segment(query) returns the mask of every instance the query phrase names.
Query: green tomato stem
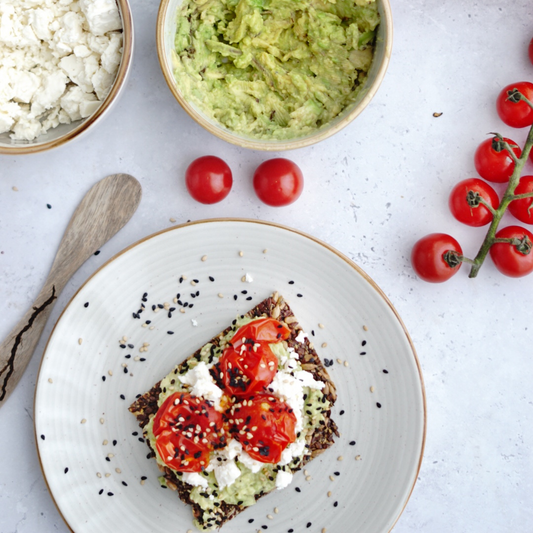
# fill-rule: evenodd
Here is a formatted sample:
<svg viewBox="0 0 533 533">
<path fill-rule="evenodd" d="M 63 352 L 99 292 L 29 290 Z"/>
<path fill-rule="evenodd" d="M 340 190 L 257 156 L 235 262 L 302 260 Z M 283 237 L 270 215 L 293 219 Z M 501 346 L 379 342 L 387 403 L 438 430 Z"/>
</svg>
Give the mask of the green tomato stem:
<svg viewBox="0 0 533 533">
<path fill-rule="evenodd" d="M 485 237 L 477 254 L 474 259 L 469 275 L 470 279 L 476 277 L 492 245 L 497 242 L 495 236 L 500 222 L 511 201 L 518 199 L 521 195 L 514 195 L 514 192 L 520 180 L 522 171 L 533 146 L 533 124 L 530 129 L 523 149 L 520 157 L 516 159 L 515 167 L 509 181 L 506 189 L 499 206 L 494 212 L 492 220 Z M 526 98 L 521 95 L 524 101 L 533 108 L 533 104 Z M 508 151 L 513 155 L 512 150 Z M 530 197 L 530 195 L 524 197 Z"/>
</svg>

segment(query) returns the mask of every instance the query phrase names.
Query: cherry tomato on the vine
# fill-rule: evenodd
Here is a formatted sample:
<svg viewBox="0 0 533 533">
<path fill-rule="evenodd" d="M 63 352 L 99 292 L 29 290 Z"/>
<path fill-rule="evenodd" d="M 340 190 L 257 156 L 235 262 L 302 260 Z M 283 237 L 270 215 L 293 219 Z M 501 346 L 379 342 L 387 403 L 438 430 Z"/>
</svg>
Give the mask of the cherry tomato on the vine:
<svg viewBox="0 0 533 533">
<path fill-rule="evenodd" d="M 193 161 L 186 170 L 185 179 L 187 188 L 191 196 L 200 203 L 207 204 L 213 204 L 221 201 L 228 195 L 232 187 L 233 180 L 231 170 L 227 164 L 221 159 L 215 156 L 203 156 Z"/>
<path fill-rule="evenodd" d="M 289 205 L 298 199 L 302 192 L 304 183 L 303 175 L 299 167 L 293 162 L 284 158 L 275 158 L 266 161 L 259 165 L 254 174 L 253 179 L 253 187 L 259 199 L 268 205 L 276 207 Z"/>
<path fill-rule="evenodd" d="M 522 222 L 529 224 L 533 224 L 533 197 L 529 198 L 525 198 L 512 201 L 509 205 L 509 211 L 513 216 Z M 522 176 L 517 186 L 514 191 L 515 196 L 533 192 L 533 176 L 528 175 L 526 176 Z"/>
<path fill-rule="evenodd" d="M 492 245 L 490 249 L 490 255 L 497 269 L 506 276 L 513 277 L 521 277 L 533 272 L 533 234 L 526 229 L 518 226 L 508 226 L 498 231 L 495 235 L 496 239 L 512 239 L 517 242 L 497 242 Z"/>
<path fill-rule="evenodd" d="M 527 82 L 520 82 L 508 85 L 498 94 L 496 105 L 497 111 L 502 121 L 509 126 L 517 128 L 521 128 L 533 125 L 533 109 L 525 102 L 518 98 L 516 91 L 518 91 L 530 101 L 533 102 L 533 83 Z"/>
<path fill-rule="evenodd" d="M 520 157 L 521 153 L 520 147 L 512 140 L 504 137 L 500 139 L 496 135 L 494 137 L 487 139 L 480 144 L 476 150 L 474 157 L 474 162 L 476 170 L 481 177 L 491 182 L 504 183 L 508 181 L 515 167 L 515 163 L 504 146 L 504 142 L 510 145 L 516 157 Z"/>
<path fill-rule="evenodd" d="M 418 276 L 425 281 L 436 283 L 444 282 L 453 276 L 460 268 L 462 263 L 460 258 L 462 255 L 462 250 L 459 244 L 454 238 L 449 235 L 441 233 L 434 233 L 426 236 L 417 241 L 412 250 L 411 257 L 411 261 L 413 268 Z"/>
<path fill-rule="evenodd" d="M 449 207 L 452 214 L 457 220 L 470 226 L 478 227 L 483 226 L 491 222 L 493 216 L 491 212 L 481 201 L 482 200 L 492 207 L 493 209 L 497 209 L 499 202 L 499 198 L 496 192 L 489 184 L 482 180 L 477 178 L 470 178 L 462 181 L 455 185 L 451 192 L 449 199 Z"/>
</svg>

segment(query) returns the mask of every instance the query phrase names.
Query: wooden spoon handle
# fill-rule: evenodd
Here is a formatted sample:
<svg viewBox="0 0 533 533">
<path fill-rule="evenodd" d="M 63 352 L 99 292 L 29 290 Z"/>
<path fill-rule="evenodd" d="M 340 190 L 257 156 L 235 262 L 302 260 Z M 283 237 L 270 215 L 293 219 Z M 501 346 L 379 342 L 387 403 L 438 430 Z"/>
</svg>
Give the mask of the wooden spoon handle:
<svg viewBox="0 0 533 533">
<path fill-rule="evenodd" d="M 82 200 L 73 215 L 64 234 L 50 272 L 43 288 L 29 310 L 0 345 L 0 407 L 4 403 L 17 384 L 32 356 L 47 320 L 58 296 L 75 271 L 97 250 L 125 225 L 138 207 L 142 192 L 139 182 L 134 178 L 126 174 L 116 174 L 105 178 L 91 188 Z"/>
<path fill-rule="evenodd" d="M 6 400 L 22 376 L 40 338 L 42 332 L 59 294 L 54 285 L 46 284 L 30 308 L 19 322 L 12 330 L 0 346 L 0 406 Z"/>
</svg>

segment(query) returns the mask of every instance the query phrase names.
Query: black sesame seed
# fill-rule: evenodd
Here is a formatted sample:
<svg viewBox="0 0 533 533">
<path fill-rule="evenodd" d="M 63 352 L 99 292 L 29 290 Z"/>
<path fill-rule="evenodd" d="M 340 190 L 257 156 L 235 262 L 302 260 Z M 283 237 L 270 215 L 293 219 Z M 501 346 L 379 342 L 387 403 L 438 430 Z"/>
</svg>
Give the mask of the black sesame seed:
<svg viewBox="0 0 533 533">
<path fill-rule="evenodd" d="M 216 279 L 212 276 L 209 276 L 209 280 L 212 282 L 216 281 L 214 280 Z"/>
<path fill-rule="evenodd" d="M 140 360 L 141 362 L 146 361 L 146 358 L 140 358 Z"/>
<path fill-rule="evenodd" d="M 98 251 L 94 252 L 95 257 L 96 256 L 100 254 L 100 250 L 96 250 Z"/>
<path fill-rule="evenodd" d="M 110 462 L 110 458 L 108 457 L 104 458 L 106 459 L 106 461 Z"/>
<path fill-rule="evenodd" d="M 292 528 L 288 530 L 288 533 L 293 533 L 294 530 Z"/>
<path fill-rule="evenodd" d="M 127 354 L 126 356 L 125 354 L 125 358 L 129 359 L 130 357 L 131 359 L 131 354 Z"/>
<path fill-rule="evenodd" d="M 106 376 L 102 376 L 102 381 L 106 382 L 104 381 L 106 381 Z"/>
<path fill-rule="evenodd" d="M 382 407 L 381 403 L 377 402 L 376 401 L 376 405 L 379 409 L 380 408 Z"/>
<path fill-rule="evenodd" d="M 144 443 L 145 441 L 143 437 L 138 437 L 139 442 L 143 442 Z"/>
<path fill-rule="evenodd" d="M 147 479 L 147 477 L 145 476 L 141 476 L 141 480 L 143 480 L 143 481 Z"/>
<path fill-rule="evenodd" d="M 69 470 L 69 469 L 67 466 L 64 470 L 65 475 Z"/>
<path fill-rule="evenodd" d="M 310 523 L 309 521 L 306 525 L 307 528 L 310 528 L 312 525 L 311 521 Z"/>
<path fill-rule="evenodd" d="M 116 446 L 117 444 L 117 440 L 113 440 L 112 444 L 114 445 L 112 446 Z"/>
<path fill-rule="evenodd" d="M 120 398 L 123 400 L 125 400 L 125 398 L 124 394 L 120 394 Z"/>
<path fill-rule="evenodd" d="M 263 527 L 261 528 L 265 530 L 268 529 L 268 526 L 264 525 L 260 526 Z"/>
<path fill-rule="evenodd" d="M 340 476 L 340 472 L 337 471 L 335 472 L 334 473 L 335 476 Z"/>
<path fill-rule="evenodd" d="M 246 299 L 247 301 L 251 301 L 252 300 L 252 296 L 248 296 Z"/>
<path fill-rule="evenodd" d="M 364 339 L 361 343 L 362 346 L 365 346 L 367 343 L 366 339 L 365 341 Z"/>
<path fill-rule="evenodd" d="M 300 298 L 304 296 L 300 293 L 298 293 L 297 296 L 298 297 Z"/>
<path fill-rule="evenodd" d="M 360 354 L 361 356 L 366 355 L 366 352 L 364 351 L 362 352 L 360 352 Z"/>
<path fill-rule="evenodd" d="M 389 373 L 388 370 L 384 369 L 383 368 L 383 373 L 388 374 Z"/>
<path fill-rule="evenodd" d="M 346 411 L 342 410 L 339 412 L 339 415 L 343 415 L 345 412 Z"/>
<path fill-rule="evenodd" d="M 237 300 L 238 296 L 236 294 L 233 296 L 234 300 Z"/>
<path fill-rule="evenodd" d="M 295 487 L 295 491 L 297 492 L 301 492 L 301 489 L 299 487 Z"/>
<path fill-rule="evenodd" d="M 354 446 L 356 443 L 356 441 L 351 441 L 349 444 L 349 445 Z"/>
<path fill-rule="evenodd" d="M 97 494 L 101 495 L 104 491 L 104 489 L 100 489 L 99 493 Z"/>
<path fill-rule="evenodd" d="M 50 209 L 52 208 L 51 204 L 46 204 L 47 208 Z"/>
<path fill-rule="evenodd" d="M 89 306 L 89 302 L 85 302 L 84 305 L 85 309 L 86 308 Z"/>
<path fill-rule="evenodd" d="M 333 505 L 335 507 L 339 506 L 338 505 L 338 501 L 335 501 Z"/>
<path fill-rule="evenodd" d="M 253 523 L 254 521 L 254 519 L 252 518 L 248 520 L 248 523 Z"/>
<path fill-rule="evenodd" d="M 128 372 L 128 368 L 126 367 L 124 367 L 124 373 L 127 374 Z"/>
<path fill-rule="evenodd" d="M 119 347 L 123 349 L 127 348 L 126 347 L 126 345 L 124 344 L 120 344 Z"/>
<path fill-rule="evenodd" d="M 124 486 L 128 486 L 126 482 L 124 481 L 122 481 L 122 485 Z"/>
<path fill-rule="evenodd" d="M 108 496 L 112 496 L 115 495 L 111 492 L 108 492 L 107 494 Z"/>
<path fill-rule="evenodd" d="M 291 280 L 287 283 L 290 284 L 291 284 L 291 285 L 295 283 L 293 280 Z"/>
<path fill-rule="evenodd" d="M 134 436 L 137 436 L 139 434 L 137 433 L 139 432 L 136 431 L 132 432 L 133 437 Z"/>
</svg>

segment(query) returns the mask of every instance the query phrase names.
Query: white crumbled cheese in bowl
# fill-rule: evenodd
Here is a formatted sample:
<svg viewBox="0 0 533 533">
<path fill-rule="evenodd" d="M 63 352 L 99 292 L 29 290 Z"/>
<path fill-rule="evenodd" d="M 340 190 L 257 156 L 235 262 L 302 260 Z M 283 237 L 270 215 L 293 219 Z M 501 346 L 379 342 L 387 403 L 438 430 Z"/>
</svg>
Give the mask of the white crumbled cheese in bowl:
<svg viewBox="0 0 533 533">
<path fill-rule="evenodd" d="M 97 110 L 113 85 L 122 57 L 122 22 L 116 0 L 0 0 L 0 134 L 9 132 L 11 139 L 31 141 L 52 128 L 88 117 Z"/>
</svg>

